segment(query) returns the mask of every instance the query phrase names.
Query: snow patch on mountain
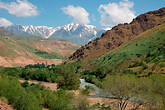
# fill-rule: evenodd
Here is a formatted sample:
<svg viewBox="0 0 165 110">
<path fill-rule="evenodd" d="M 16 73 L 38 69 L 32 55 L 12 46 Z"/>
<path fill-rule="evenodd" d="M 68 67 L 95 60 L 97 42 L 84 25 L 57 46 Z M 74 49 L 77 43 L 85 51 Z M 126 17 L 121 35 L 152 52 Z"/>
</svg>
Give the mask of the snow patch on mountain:
<svg viewBox="0 0 165 110">
<path fill-rule="evenodd" d="M 90 40 L 94 39 L 101 36 L 102 33 L 106 31 L 91 25 L 83 25 L 71 23 L 72 24 L 67 24 L 63 26 L 55 27 L 39 26 L 35 26 L 31 25 L 29 26 L 15 25 L 9 26 L 5 28 L 8 29 L 10 31 L 18 34 L 19 33 L 23 34 L 27 33 L 31 35 L 39 36 L 45 38 L 58 38 L 67 39 L 77 44 L 82 45 L 86 44 Z"/>
</svg>

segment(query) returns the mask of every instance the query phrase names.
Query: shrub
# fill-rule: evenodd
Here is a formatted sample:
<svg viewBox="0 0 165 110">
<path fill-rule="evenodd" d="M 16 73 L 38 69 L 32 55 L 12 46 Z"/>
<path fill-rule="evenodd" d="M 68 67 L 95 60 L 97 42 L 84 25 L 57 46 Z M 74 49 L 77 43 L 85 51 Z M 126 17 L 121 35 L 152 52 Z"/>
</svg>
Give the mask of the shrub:
<svg viewBox="0 0 165 110">
<path fill-rule="evenodd" d="M 29 92 L 29 93 L 22 94 L 18 101 L 16 103 L 15 102 L 13 106 L 15 109 L 22 110 L 42 110 L 40 106 L 39 107 L 40 103 L 39 105 L 39 100 L 38 100 L 33 92 Z"/>
<path fill-rule="evenodd" d="M 9 104 L 11 104 L 18 100 L 22 93 L 23 94 L 25 92 L 21 86 L 19 82 L 16 78 L 9 76 L 2 76 L 1 80 L 0 81 L 0 89 L 1 87 L 0 92 L 0 97 L 6 97 L 8 100 Z"/>
<path fill-rule="evenodd" d="M 58 91 L 54 94 L 57 96 L 53 99 L 52 100 L 50 103 L 49 109 L 52 110 L 67 110 L 72 109 L 72 105 L 71 107 L 70 103 L 71 105 L 71 101 L 73 94 L 67 94 L 67 92 L 62 90 L 61 90 L 59 91 Z"/>
<path fill-rule="evenodd" d="M 87 100 L 87 96 L 81 95 L 78 96 L 76 96 L 73 101 L 74 109 L 75 110 L 90 110 L 88 98 Z"/>
<path fill-rule="evenodd" d="M 58 82 L 58 88 L 61 88 L 67 90 L 65 89 L 70 90 L 74 90 L 79 89 L 80 81 L 78 76 L 75 72 L 75 68 L 72 66 L 64 65 L 60 65 L 62 66 L 57 67 L 55 71 L 55 73 L 59 74 L 60 76 L 58 79 L 57 84 Z"/>
<path fill-rule="evenodd" d="M 30 84 L 26 81 L 22 83 L 21 82 L 21 86 L 27 88 L 25 87 L 30 87 Z"/>
<path fill-rule="evenodd" d="M 130 74 L 135 74 L 134 71 L 133 71 L 130 69 L 125 69 L 123 73 Z"/>
<path fill-rule="evenodd" d="M 8 104 L 8 99 L 4 97 L 0 97 L 0 100 L 5 103 Z"/>
<path fill-rule="evenodd" d="M 93 110 L 93 109 L 106 110 L 111 110 L 110 106 L 107 106 L 106 108 L 105 104 L 102 104 L 102 105 L 99 103 L 93 105 L 89 108 L 92 109 Z"/>
</svg>

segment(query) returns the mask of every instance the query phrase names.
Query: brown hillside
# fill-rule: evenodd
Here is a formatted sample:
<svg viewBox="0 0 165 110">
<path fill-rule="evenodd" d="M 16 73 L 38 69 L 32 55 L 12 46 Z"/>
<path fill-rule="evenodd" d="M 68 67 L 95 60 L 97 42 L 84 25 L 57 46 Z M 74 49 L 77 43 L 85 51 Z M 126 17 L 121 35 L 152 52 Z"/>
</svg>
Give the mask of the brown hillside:
<svg viewBox="0 0 165 110">
<path fill-rule="evenodd" d="M 51 38 L 53 39 L 43 39 L 39 37 L 32 37 L 34 36 L 28 37 L 24 37 L 15 35 L 6 30 L 2 28 L 0 28 L 0 66 L 9 67 L 24 66 L 30 64 L 42 63 L 49 64 L 49 65 L 52 64 L 58 65 L 58 64 L 62 63 L 63 59 L 74 52 L 79 46 L 68 41 L 67 40 L 57 39 Z M 45 53 L 47 54 L 42 54 Z"/>
<path fill-rule="evenodd" d="M 104 54 L 117 47 L 133 38 L 138 35 L 149 29 L 162 24 L 165 23 L 165 8 L 161 8 L 161 9 L 154 11 L 153 11 L 140 15 L 134 19 L 133 20 L 130 24 L 124 23 L 126 24 L 120 24 L 114 27 L 110 30 L 102 34 L 102 36 L 93 41 L 88 43 L 87 45 L 83 46 L 74 53 L 72 54 L 74 55 L 70 56 L 68 61 L 66 62 L 70 62 L 80 60 L 84 60 L 84 63 L 88 61 L 92 60 Z"/>
</svg>

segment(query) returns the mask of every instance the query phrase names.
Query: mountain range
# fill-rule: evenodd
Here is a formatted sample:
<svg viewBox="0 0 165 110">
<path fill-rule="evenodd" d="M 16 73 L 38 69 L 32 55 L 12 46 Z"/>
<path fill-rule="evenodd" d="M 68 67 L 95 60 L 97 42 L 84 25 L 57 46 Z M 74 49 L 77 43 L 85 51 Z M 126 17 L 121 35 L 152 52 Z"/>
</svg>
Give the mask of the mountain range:
<svg viewBox="0 0 165 110">
<path fill-rule="evenodd" d="M 97 27 L 90 25 L 82 25 L 71 23 L 73 24 L 68 24 L 64 26 L 55 27 L 39 26 L 31 26 L 33 25 L 28 26 L 24 26 L 15 24 L 4 28 L 8 30 L 11 32 L 24 36 L 29 36 L 33 35 L 42 37 L 43 38 L 55 38 L 66 39 L 70 41 L 79 45 L 83 45 L 88 43 L 88 42 L 93 40 L 97 38 L 98 36 L 99 38 L 104 31 L 105 33 L 105 30 L 97 28 Z"/>
</svg>

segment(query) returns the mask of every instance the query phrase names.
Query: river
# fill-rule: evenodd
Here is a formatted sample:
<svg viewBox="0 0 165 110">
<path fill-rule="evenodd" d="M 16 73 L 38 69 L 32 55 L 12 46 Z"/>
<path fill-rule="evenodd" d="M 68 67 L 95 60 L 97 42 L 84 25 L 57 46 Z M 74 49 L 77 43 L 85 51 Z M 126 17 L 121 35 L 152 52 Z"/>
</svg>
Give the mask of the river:
<svg viewBox="0 0 165 110">
<path fill-rule="evenodd" d="M 116 98 L 112 95 L 108 93 L 109 94 L 104 93 L 103 90 L 98 87 L 94 84 L 86 82 L 85 79 L 80 79 L 81 84 L 80 82 L 80 88 L 85 89 L 85 87 L 86 85 L 91 86 L 94 88 L 94 91 L 91 90 L 91 92 L 95 93 L 97 95 L 91 96 L 88 97 L 99 97 L 110 98 L 114 99 Z"/>
<path fill-rule="evenodd" d="M 100 95 L 102 91 L 101 89 L 94 84 L 86 82 L 85 79 L 80 79 L 81 84 L 80 82 L 80 88 L 86 89 L 85 88 L 85 86 L 92 86 L 94 89 L 94 91 L 91 90 L 91 92 L 95 93 L 96 95 Z"/>
</svg>

